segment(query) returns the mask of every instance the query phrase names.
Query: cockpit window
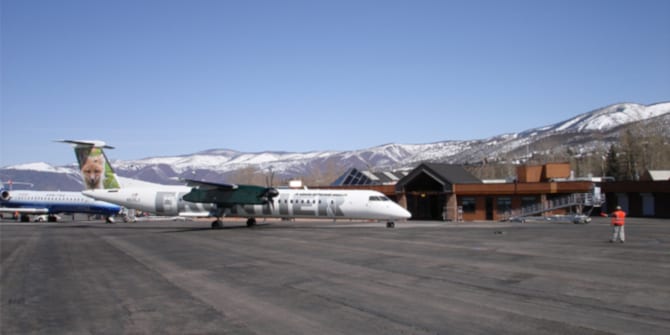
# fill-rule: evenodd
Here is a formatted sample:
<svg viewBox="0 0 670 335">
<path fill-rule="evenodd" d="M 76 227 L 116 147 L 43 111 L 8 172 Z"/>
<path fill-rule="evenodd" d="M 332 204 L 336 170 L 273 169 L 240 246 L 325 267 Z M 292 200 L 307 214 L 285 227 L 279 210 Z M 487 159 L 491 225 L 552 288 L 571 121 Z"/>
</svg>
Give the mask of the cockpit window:
<svg viewBox="0 0 670 335">
<path fill-rule="evenodd" d="M 389 201 L 390 199 L 388 197 L 384 196 L 370 196 L 369 199 L 369 201 Z"/>
</svg>

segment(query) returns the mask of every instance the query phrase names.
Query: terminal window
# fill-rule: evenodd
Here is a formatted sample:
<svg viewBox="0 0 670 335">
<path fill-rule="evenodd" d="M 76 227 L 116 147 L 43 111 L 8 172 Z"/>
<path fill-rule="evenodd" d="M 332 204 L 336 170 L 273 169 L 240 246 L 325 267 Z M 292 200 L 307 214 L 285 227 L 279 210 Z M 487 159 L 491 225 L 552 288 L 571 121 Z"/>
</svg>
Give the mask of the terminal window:
<svg viewBox="0 0 670 335">
<path fill-rule="evenodd" d="M 476 210 L 476 199 L 473 197 L 463 197 L 461 201 L 462 201 L 461 205 L 464 213 L 474 213 Z"/>
</svg>

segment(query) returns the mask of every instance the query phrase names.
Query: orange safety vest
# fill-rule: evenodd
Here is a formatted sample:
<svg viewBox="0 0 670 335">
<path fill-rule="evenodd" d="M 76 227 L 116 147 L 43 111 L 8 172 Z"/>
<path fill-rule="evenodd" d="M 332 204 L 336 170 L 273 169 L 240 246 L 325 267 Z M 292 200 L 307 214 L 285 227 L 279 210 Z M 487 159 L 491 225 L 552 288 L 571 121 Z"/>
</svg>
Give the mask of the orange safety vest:
<svg viewBox="0 0 670 335">
<path fill-rule="evenodd" d="M 625 224 L 625 220 L 626 214 L 625 212 L 621 210 L 618 210 L 614 212 L 613 211 L 612 224 L 618 226 L 622 226 Z"/>
</svg>

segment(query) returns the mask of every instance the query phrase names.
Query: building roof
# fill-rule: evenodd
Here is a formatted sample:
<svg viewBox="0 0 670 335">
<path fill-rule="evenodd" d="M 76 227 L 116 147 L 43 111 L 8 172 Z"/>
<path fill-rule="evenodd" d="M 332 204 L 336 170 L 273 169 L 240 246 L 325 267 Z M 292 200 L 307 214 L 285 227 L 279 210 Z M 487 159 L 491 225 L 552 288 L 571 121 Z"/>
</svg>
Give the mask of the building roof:
<svg viewBox="0 0 670 335">
<path fill-rule="evenodd" d="M 648 170 L 649 180 L 654 181 L 665 181 L 670 180 L 670 170 Z"/>
<path fill-rule="evenodd" d="M 482 184 L 481 180 L 474 176 L 461 165 L 446 164 L 438 163 L 422 163 L 414 169 L 410 171 L 403 170 L 375 172 L 367 170 L 359 170 L 355 168 L 351 168 L 333 182 L 330 186 L 350 186 L 373 185 L 391 185 L 395 184 L 401 187 L 422 174 L 428 175 L 437 182 L 443 185 L 447 189 L 451 189 L 451 185 L 458 184 Z"/>
<path fill-rule="evenodd" d="M 332 186 L 370 185 L 383 185 L 394 184 L 408 173 L 408 171 L 391 171 L 375 172 L 367 170 L 359 170 L 355 168 L 350 168 L 341 176 L 336 179 L 331 185 Z"/>
<path fill-rule="evenodd" d="M 401 191 L 405 190 L 407 185 L 414 184 L 415 187 L 419 184 L 426 184 L 427 180 L 431 180 L 439 185 L 442 190 L 446 192 L 450 192 L 455 184 L 482 184 L 482 181 L 466 170 L 462 165 L 458 165 L 437 163 L 422 163 L 399 181 L 396 185 L 396 191 Z"/>
<path fill-rule="evenodd" d="M 433 171 L 440 177 L 444 180 L 452 184 L 465 184 L 482 183 L 482 181 L 473 175 L 465 169 L 462 165 L 458 165 L 437 163 L 422 163 L 417 169 L 424 166 Z"/>
</svg>

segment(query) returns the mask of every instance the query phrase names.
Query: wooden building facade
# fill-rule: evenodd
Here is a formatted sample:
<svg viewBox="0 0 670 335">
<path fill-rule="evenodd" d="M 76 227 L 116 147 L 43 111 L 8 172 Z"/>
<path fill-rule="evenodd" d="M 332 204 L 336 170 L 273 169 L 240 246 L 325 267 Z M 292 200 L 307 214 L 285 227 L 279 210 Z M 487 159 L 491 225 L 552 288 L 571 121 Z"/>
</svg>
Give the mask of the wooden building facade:
<svg viewBox="0 0 670 335">
<path fill-rule="evenodd" d="M 606 196 L 606 205 L 603 211 L 612 211 L 617 205 L 627 212 L 628 216 L 637 217 L 647 217 L 670 218 L 670 180 L 643 180 L 639 181 L 604 182 L 601 187 Z"/>
<path fill-rule="evenodd" d="M 567 163 L 536 166 L 519 166 L 516 181 L 503 183 L 485 183 L 472 175 L 459 165 L 423 163 L 395 184 L 396 200 L 413 214 L 412 220 L 445 220 L 454 221 L 499 220 L 507 218 L 513 210 L 527 206 L 545 203 L 554 198 L 579 193 L 591 193 L 595 185 L 589 181 L 572 181 L 567 179 L 570 175 L 570 167 Z M 566 210 L 557 210 L 546 214 L 564 214 Z"/>
<path fill-rule="evenodd" d="M 352 189 L 373 189 L 383 193 L 410 211 L 413 215 L 412 220 L 449 220 L 454 221 L 499 220 L 506 218 L 509 212 L 533 205 L 547 203 L 558 198 L 573 194 L 594 193 L 599 186 L 606 199 L 603 210 L 607 212 L 619 205 L 632 217 L 647 217 L 670 218 L 670 175 L 670 171 L 655 171 L 647 172 L 640 181 L 612 182 L 596 182 L 570 179 L 571 171 L 569 163 L 551 163 L 542 165 L 518 166 L 515 182 L 491 183 L 480 180 L 459 165 L 423 163 L 411 171 L 391 174 L 384 172 L 375 173 L 351 169 L 339 179 L 357 180 L 362 178 L 342 178 L 363 175 L 369 177 L 370 182 L 350 184 L 342 182 L 328 187 Z M 565 214 L 565 210 L 555 210 L 544 215 Z M 661 180 L 651 177 L 661 175 Z"/>
</svg>

